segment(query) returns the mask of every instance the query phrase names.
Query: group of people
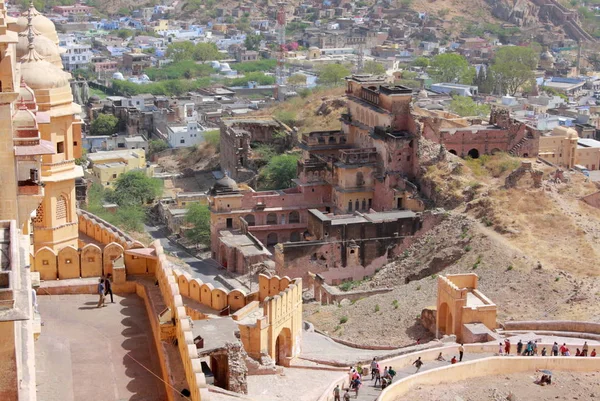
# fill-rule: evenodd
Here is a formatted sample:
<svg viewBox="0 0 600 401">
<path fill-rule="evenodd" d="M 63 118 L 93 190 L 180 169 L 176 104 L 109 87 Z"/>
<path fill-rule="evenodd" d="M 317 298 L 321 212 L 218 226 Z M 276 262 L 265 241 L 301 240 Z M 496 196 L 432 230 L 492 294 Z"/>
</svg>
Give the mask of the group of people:
<svg viewBox="0 0 600 401">
<path fill-rule="evenodd" d="M 528 356 L 537 356 L 538 354 L 538 341 L 529 340 L 525 345 L 520 339 L 517 345 L 517 355 Z M 551 349 L 551 356 L 571 356 L 571 353 L 565 342 L 561 347 L 555 341 Z M 503 344 L 499 342 L 499 355 L 510 355 L 511 347 L 510 339 L 506 339 Z M 581 356 L 586 357 L 588 355 L 589 347 L 586 340 L 583 345 L 581 350 L 577 347 L 575 356 Z M 547 356 L 548 352 L 545 346 L 543 347 L 539 355 L 543 356 Z M 596 355 L 596 351 L 594 348 L 589 356 L 594 358 Z"/>
<path fill-rule="evenodd" d="M 382 389 L 384 389 L 391 384 L 393 379 L 397 372 L 390 366 L 385 366 L 383 372 L 380 366 L 376 359 L 377 358 L 373 358 L 371 365 L 371 373 L 372 377 L 371 380 L 374 380 L 374 387 L 380 385 Z"/>
<path fill-rule="evenodd" d="M 334 401 L 348 401 L 350 398 L 350 392 L 355 391 L 355 396 L 357 399 L 359 390 L 362 385 L 363 375 L 368 375 L 368 368 L 363 368 L 360 366 L 355 367 L 351 367 L 348 373 L 349 377 L 349 388 L 344 389 L 338 385 L 333 389 L 334 397 Z M 381 386 L 382 390 L 383 389 L 390 385 L 397 372 L 391 366 L 387 366 L 382 370 L 376 358 L 373 359 L 370 365 L 371 373 L 371 380 L 374 381 L 373 387 Z"/>
<path fill-rule="evenodd" d="M 109 272 L 106 277 L 102 276 L 99 280 L 99 283 L 97 287 L 97 292 L 99 296 L 99 300 L 96 308 L 100 308 L 101 306 L 105 306 L 105 299 L 106 295 L 110 294 L 111 303 L 114 303 L 113 296 L 111 280 L 112 276 Z"/>
</svg>

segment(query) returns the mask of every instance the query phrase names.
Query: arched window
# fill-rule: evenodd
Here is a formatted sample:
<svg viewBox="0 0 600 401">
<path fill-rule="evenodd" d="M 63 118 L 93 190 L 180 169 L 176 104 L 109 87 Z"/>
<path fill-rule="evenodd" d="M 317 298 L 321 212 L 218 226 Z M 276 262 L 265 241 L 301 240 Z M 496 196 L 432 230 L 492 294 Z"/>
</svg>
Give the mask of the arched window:
<svg viewBox="0 0 600 401">
<path fill-rule="evenodd" d="M 366 210 L 366 201 L 364 198 L 362 201 L 362 210 Z"/>
<path fill-rule="evenodd" d="M 250 226 L 255 226 L 255 216 L 251 214 L 249 214 L 244 217 L 249 227 Z"/>
<path fill-rule="evenodd" d="M 299 212 L 295 211 L 293 211 L 289 213 L 289 222 L 290 224 L 299 223 L 300 221 L 300 217 Z"/>
<path fill-rule="evenodd" d="M 352 210 L 353 204 L 351 200 L 348 202 L 348 211 L 351 212 Z"/>
<path fill-rule="evenodd" d="M 277 244 L 278 242 L 278 238 L 276 233 L 269 233 L 267 237 L 267 246 L 273 246 Z"/>
<path fill-rule="evenodd" d="M 363 186 L 365 184 L 364 179 L 363 173 L 361 172 L 357 172 L 356 175 L 356 186 L 359 187 Z"/>
<path fill-rule="evenodd" d="M 274 213 L 269 213 L 267 216 L 267 222 L 266 220 L 267 225 L 276 225 L 277 223 L 277 215 Z"/>
<path fill-rule="evenodd" d="M 355 210 L 359 210 L 359 201 L 358 198 L 355 202 Z"/>
</svg>

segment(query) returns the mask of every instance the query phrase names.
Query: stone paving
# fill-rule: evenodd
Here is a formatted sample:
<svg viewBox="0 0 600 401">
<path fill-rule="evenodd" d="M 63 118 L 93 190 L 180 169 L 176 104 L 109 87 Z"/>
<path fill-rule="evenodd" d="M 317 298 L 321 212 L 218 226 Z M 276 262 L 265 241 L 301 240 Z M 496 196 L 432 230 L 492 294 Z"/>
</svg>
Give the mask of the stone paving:
<svg viewBox="0 0 600 401">
<path fill-rule="evenodd" d="M 82 295 L 38 296 L 39 309 L 43 324 L 41 335 L 36 343 L 37 399 L 43 401 L 161 401 L 167 398 L 161 381 L 129 357 L 131 356 L 159 376 L 160 368 L 152 338 L 151 330 L 143 301 L 134 294 L 125 297 L 114 296 L 115 304 L 108 303 L 105 307 L 97 309 L 97 295 Z"/>
</svg>

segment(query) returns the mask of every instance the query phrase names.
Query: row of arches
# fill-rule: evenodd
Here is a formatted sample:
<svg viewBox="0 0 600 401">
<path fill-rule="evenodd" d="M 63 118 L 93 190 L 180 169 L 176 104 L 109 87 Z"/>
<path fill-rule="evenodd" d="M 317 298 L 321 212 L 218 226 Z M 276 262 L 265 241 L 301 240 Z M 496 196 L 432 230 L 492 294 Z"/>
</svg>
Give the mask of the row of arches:
<svg viewBox="0 0 600 401">
<path fill-rule="evenodd" d="M 269 213 L 266 217 L 266 225 L 271 225 L 286 224 L 286 215 L 281 215 L 280 224 L 278 221 L 278 217 L 276 213 Z M 288 224 L 295 224 L 300 223 L 300 215 L 298 211 L 291 211 L 287 216 L 287 220 Z M 256 218 L 253 214 L 249 214 L 243 217 L 246 222 L 247 222 L 248 226 L 256 226 Z"/>
<path fill-rule="evenodd" d="M 276 245 L 279 241 L 279 237 L 277 233 L 272 232 L 267 235 L 267 247 Z M 295 232 L 291 232 L 289 240 L 291 242 L 297 242 L 301 241 L 301 233 L 297 231 L 293 231 Z"/>
</svg>

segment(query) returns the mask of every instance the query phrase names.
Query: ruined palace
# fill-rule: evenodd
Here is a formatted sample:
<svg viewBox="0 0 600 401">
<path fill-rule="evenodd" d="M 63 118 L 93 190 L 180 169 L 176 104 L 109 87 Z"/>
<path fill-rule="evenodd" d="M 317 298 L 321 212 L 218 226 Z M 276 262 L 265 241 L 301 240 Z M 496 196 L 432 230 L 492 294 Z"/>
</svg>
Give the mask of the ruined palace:
<svg viewBox="0 0 600 401">
<path fill-rule="evenodd" d="M 310 271 L 322 274 L 330 283 L 366 277 L 394 256 L 414 236 L 431 226 L 439 217 L 433 213 L 424 213 L 425 206 L 413 181 L 418 173 L 418 146 L 420 127 L 411 114 L 412 91 L 405 87 L 386 84 L 383 78 L 367 75 L 355 75 L 347 79 L 348 111 L 342 115 L 340 130 L 305 133 L 298 141 L 303 154 L 298 163 L 298 177 L 293 188 L 273 191 L 257 191 L 226 176 L 215 185 L 209 198 L 213 257 L 229 270 L 240 273 L 248 272 L 253 264 L 274 260 L 278 274 L 302 277 Z M 221 130 L 221 138 L 230 134 L 225 130 Z"/>
</svg>

